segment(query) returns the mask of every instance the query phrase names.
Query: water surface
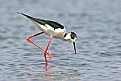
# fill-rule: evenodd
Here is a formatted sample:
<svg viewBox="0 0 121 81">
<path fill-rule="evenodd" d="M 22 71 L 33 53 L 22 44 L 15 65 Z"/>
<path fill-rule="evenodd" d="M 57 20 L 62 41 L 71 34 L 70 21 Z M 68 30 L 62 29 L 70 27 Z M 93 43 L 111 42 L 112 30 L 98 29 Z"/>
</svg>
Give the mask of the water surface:
<svg viewBox="0 0 121 81">
<path fill-rule="evenodd" d="M 0 3 L 0 60 L 0 81 L 121 81 L 121 76 L 120 78 L 121 72 L 121 0 L 66 0 L 68 1 L 62 0 L 10 0 L 1 0 Z M 78 38 L 76 43 L 77 47 L 77 54 L 75 54 L 71 43 L 62 41 L 57 39 L 53 39 L 51 45 L 49 49 L 53 56 L 53 62 L 48 64 L 53 68 L 47 70 L 44 68 L 45 64 L 43 56 L 43 52 L 36 47 L 32 45 L 26 41 L 26 37 L 40 32 L 34 24 L 30 21 L 24 17 L 15 12 L 22 12 L 36 17 L 53 20 L 59 22 L 64 25 L 67 29 L 67 31 L 73 31 L 77 33 Z M 43 34 L 43 35 L 33 38 L 32 40 L 39 44 L 44 49 L 49 39 L 49 37 Z"/>
</svg>

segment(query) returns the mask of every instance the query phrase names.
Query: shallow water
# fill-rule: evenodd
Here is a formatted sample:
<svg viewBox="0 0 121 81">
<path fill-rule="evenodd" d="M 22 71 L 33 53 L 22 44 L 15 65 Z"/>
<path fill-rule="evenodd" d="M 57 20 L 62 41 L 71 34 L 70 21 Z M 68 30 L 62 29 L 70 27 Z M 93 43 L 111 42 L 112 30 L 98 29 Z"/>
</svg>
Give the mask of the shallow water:
<svg viewBox="0 0 121 81">
<path fill-rule="evenodd" d="M 48 0 L 1 0 L 0 3 L 0 60 L 0 81 L 121 81 L 121 24 L 121 0 L 66 0 L 68 1 L 62 0 Z M 73 31 L 77 33 L 78 38 L 76 43 L 77 49 L 77 54 L 75 54 L 72 46 L 70 42 L 64 42 L 57 39 L 53 39 L 51 45 L 49 49 L 53 56 L 53 61 L 51 64 L 49 61 L 49 65 L 54 67 L 47 69 L 44 68 L 45 64 L 43 56 L 43 52 L 37 48 L 26 41 L 26 37 L 30 35 L 37 34 L 35 33 L 40 32 L 34 24 L 30 21 L 24 17 L 15 12 L 23 12 L 32 16 L 41 18 L 54 20 L 61 23 L 67 27 L 67 31 Z M 43 34 L 40 38 L 39 36 L 32 39 L 34 41 L 44 48 L 45 48 L 46 44 L 49 39 L 50 38 Z"/>
</svg>

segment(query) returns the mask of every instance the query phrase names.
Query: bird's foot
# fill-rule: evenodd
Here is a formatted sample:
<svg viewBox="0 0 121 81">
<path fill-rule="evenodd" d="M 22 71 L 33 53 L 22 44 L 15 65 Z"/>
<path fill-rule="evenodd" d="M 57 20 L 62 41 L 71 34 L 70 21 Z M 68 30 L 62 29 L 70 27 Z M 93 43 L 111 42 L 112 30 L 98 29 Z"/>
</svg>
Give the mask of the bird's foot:
<svg viewBox="0 0 121 81">
<path fill-rule="evenodd" d="M 47 70 L 53 68 L 53 66 L 46 65 L 48 66 L 45 66 L 46 71 Z"/>
</svg>

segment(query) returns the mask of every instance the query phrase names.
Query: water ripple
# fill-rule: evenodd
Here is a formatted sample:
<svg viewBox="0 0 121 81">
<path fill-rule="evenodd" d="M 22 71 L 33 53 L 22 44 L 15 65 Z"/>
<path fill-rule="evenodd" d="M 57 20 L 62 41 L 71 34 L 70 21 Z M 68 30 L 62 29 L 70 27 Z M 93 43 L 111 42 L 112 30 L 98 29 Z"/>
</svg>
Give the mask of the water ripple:
<svg viewBox="0 0 121 81">
<path fill-rule="evenodd" d="M 67 2 L 64 0 L 54 0 L 50 2 L 49 0 L 45 0 L 41 1 L 37 0 L 33 2 L 33 0 L 14 0 L 10 1 L 6 0 L 0 0 L 0 21 L 1 19 L 0 26 L 0 81 L 121 81 L 120 75 L 121 73 L 121 36 L 120 37 L 121 29 L 121 13 L 120 9 L 121 1 L 119 0 L 104 0 L 106 1 L 98 0 L 80 0 L 82 1 L 76 0 L 71 0 Z M 25 18 L 15 12 L 23 12 L 27 14 L 45 19 L 49 19 L 54 20 L 61 23 L 66 27 L 68 32 L 73 31 L 77 33 L 78 38 L 76 42 L 77 50 L 77 54 L 74 54 L 73 45 L 69 42 L 64 42 L 60 40 L 53 39 L 50 47 L 49 48 L 49 52 L 51 52 L 53 56 L 53 61 L 48 64 L 53 67 L 49 69 L 45 69 L 45 63 L 44 59 L 43 52 L 33 45 L 26 41 L 26 37 L 40 32 L 35 25 Z M 42 47 L 45 48 L 49 39 L 46 35 L 42 35 L 34 38 L 32 40 Z M 48 62 L 50 57 L 47 56 Z"/>
</svg>

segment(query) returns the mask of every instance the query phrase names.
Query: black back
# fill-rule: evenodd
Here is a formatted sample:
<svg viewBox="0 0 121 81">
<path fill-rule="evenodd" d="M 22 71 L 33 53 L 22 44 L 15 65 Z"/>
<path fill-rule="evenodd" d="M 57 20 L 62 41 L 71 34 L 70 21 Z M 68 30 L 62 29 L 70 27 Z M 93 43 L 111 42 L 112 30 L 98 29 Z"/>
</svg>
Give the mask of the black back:
<svg viewBox="0 0 121 81">
<path fill-rule="evenodd" d="M 54 21 L 46 20 L 45 19 L 46 24 L 50 24 L 49 25 L 54 28 L 54 30 L 59 28 L 64 29 L 64 28 L 65 27 L 60 24 Z"/>
<path fill-rule="evenodd" d="M 63 26 L 57 22 L 48 20 L 41 19 L 32 17 L 23 13 L 18 13 L 21 14 L 34 21 L 42 25 L 48 24 L 49 25 L 54 28 L 54 30 L 59 28 L 64 29 L 64 26 Z"/>
</svg>

